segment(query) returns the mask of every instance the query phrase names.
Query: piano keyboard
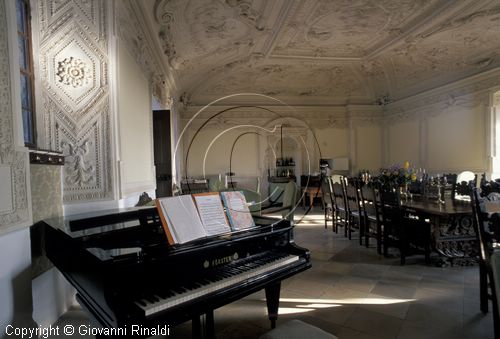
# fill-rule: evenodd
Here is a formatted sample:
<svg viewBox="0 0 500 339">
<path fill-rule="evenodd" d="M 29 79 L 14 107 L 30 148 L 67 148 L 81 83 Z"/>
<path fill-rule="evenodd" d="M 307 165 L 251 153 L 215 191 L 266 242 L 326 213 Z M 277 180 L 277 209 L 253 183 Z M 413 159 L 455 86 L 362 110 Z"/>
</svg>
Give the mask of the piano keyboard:
<svg viewBox="0 0 500 339">
<path fill-rule="evenodd" d="M 178 287 L 168 291 L 161 291 L 154 295 L 146 297 L 134 303 L 143 310 L 146 317 L 181 304 L 185 303 L 217 291 L 231 287 L 231 286 L 281 268 L 299 260 L 299 256 L 293 255 L 280 255 L 282 256 L 271 258 L 265 258 L 249 261 L 246 263 L 234 263 L 224 266 L 222 269 L 199 281 L 194 282 L 190 282 L 190 286 Z"/>
</svg>

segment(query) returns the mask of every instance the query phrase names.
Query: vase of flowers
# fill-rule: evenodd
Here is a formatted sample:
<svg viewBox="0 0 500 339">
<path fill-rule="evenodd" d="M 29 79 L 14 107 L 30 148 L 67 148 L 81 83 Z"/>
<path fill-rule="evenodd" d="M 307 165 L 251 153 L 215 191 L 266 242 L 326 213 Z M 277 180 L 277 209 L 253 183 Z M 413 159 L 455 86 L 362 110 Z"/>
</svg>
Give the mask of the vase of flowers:
<svg viewBox="0 0 500 339">
<path fill-rule="evenodd" d="M 417 177 L 415 168 L 411 167 L 409 162 L 405 161 L 403 165 L 395 164 L 387 168 L 382 168 L 380 171 L 379 182 L 383 188 L 390 189 L 396 189 L 402 191 L 407 192 L 409 184 L 413 181 L 416 181 Z"/>
</svg>

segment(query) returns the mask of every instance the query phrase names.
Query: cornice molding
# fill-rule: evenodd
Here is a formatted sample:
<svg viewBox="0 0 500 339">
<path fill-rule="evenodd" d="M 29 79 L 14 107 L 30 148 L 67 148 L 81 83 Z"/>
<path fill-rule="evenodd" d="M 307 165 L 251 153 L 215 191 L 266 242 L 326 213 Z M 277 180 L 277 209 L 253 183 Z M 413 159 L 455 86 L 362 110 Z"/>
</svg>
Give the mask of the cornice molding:
<svg viewBox="0 0 500 339">
<path fill-rule="evenodd" d="M 342 107 L 326 107 L 296 106 L 289 107 L 283 106 L 263 106 L 256 107 L 242 107 L 227 111 L 216 117 L 205 126 L 208 128 L 226 128 L 231 126 L 240 125 L 253 124 L 257 126 L 267 126 L 271 120 L 288 119 L 302 121 L 312 128 L 318 129 L 333 128 L 347 128 L 352 125 L 355 126 L 378 126 L 384 122 L 384 115 L 380 106 L 368 105 L 350 105 Z M 189 128 L 199 128 L 206 120 L 218 113 L 236 106 L 214 106 L 206 108 L 191 123 Z M 185 126 L 196 113 L 205 106 L 188 106 L 181 114 L 181 125 Z"/>
</svg>

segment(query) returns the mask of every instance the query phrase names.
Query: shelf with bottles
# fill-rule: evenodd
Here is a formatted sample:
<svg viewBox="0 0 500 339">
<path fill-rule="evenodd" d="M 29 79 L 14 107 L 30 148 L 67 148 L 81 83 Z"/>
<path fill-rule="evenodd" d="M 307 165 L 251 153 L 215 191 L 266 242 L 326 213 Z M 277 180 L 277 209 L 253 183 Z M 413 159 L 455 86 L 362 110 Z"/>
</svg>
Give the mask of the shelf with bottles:
<svg viewBox="0 0 500 339">
<path fill-rule="evenodd" d="M 276 161 L 276 167 L 293 167 L 295 166 L 295 162 L 293 158 L 291 157 L 285 157 L 283 158 L 277 158 Z"/>
<path fill-rule="evenodd" d="M 294 178 L 295 176 L 294 170 L 289 168 L 287 169 L 276 169 L 276 177 L 283 177 Z"/>
</svg>

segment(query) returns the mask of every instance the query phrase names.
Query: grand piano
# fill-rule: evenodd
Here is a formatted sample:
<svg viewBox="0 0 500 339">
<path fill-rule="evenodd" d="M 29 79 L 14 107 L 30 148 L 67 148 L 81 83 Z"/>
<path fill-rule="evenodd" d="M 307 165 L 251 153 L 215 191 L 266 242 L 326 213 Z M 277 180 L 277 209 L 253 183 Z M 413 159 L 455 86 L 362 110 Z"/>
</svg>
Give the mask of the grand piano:
<svg viewBox="0 0 500 339">
<path fill-rule="evenodd" d="M 45 235 L 45 250 L 48 257 L 76 289 L 78 301 L 100 329 L 115 329 L 102 334 L 119 333 L 116 329 L 125 329 L 140 328 L 150 329 L 167 325 L 171 329 L 176 325 L 192 319 L 193 337 L 214 338 L 213 310 L 264 288 L 271 327 L 275 326 L 278 313 L 280 286 L 281 281 L 309 268 L 311 264 L 308 250 L 297 246 L 293 239 L 293 229 L 289 221 L 255 216 L 256 227 L 248 230 L 206 238 L 179 245 L 168 245 L 156 208 L 149 207 L 109 211 L 45 220 L 43 224 Z M 148 337 L 147 332 L 141 337 Z"/>
</svg>

